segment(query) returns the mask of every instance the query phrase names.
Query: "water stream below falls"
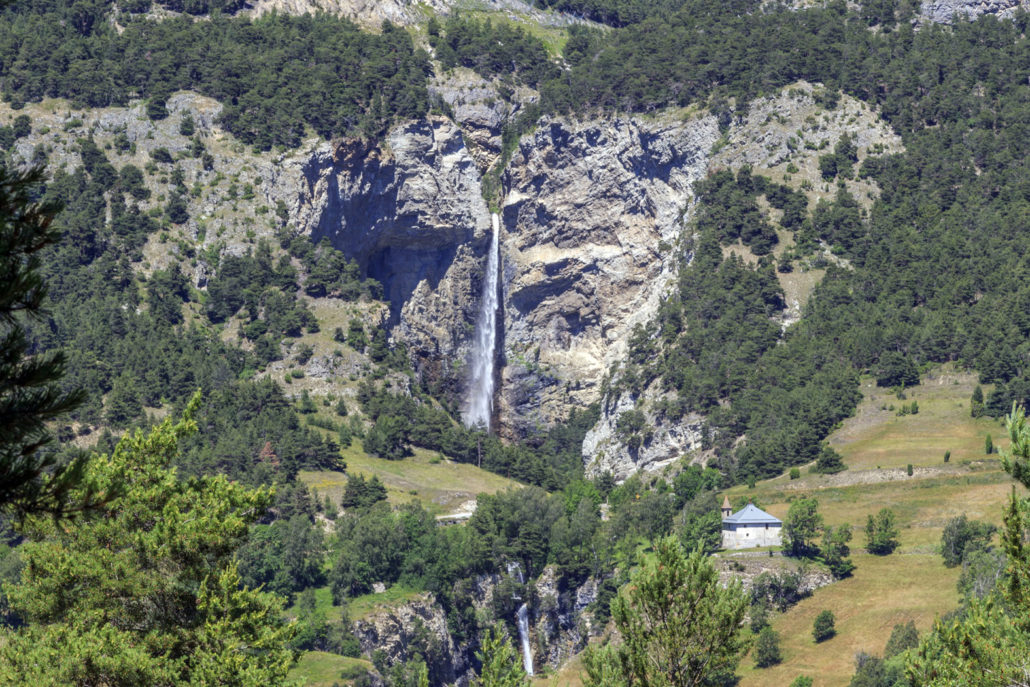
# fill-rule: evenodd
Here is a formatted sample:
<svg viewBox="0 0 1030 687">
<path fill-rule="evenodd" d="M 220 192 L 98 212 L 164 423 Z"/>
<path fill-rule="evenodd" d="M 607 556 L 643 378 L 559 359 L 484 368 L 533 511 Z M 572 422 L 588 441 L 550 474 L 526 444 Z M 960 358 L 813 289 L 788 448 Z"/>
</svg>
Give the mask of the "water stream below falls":
<svg viewBox="0 0 1030 687">
<path fill-rule="evenodd" d="M 493 408 L 494 394 L 497 327 L 497 317 L 499 306 L 499 239 L 500 219 L 498 213 L 492 213 L 492 235 L 479 313 L 477 319 L 473 344 L 468 395 L 464 415 L 465 424 L 470 427 L 480 426 L 489 431 Z"/>
</svg>

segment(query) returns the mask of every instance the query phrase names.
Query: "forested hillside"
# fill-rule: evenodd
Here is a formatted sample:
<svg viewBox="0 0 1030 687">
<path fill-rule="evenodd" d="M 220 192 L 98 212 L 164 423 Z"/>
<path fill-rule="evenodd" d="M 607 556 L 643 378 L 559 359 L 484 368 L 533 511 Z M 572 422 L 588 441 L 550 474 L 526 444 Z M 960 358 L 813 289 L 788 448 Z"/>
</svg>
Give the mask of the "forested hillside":
<svg viewBox="0 0 1030 687">
<path fill-rule="evenodd" d="M 244 16 L 235 3 L 65 2 L 4 3 L 0 18 L 0 169 L 46 168 L 25 199 L 41 203 L 60 238 L 7 262 L 36 276 L 48 289 L 45 313 L 0 317 L 4 335 L 24 333 L 26 359 L 63 350 L 67 361 L 52 392 L 82 390 L 82 403 L 48 422 L 50 440 L 32 448 L 56 464 L 75 465 L 70 525 L 4 507 L 0 608 L 6 625 L 0 676 L 27 684 L 65 640 L 88 659 L 65 659 L 45 684 L 217 684 L 226 662 L 239 661 L 242 685 L 282 681 L 296 654 L 318 651 L 355 661 L 340 678 L 361 685 L 461 684 L 492 669 L 491 627 L 518 638 L 523 602 L 539 627 L 535 654 L 556 666 L 630 612 L 613 597 L 657 552 L 707 580 L 702 555 L 720 548 L 718 492 L 810 464 L 815 473 L 839 473 L 846 465 L 826 440 L 859 406 L 863 376 L 900 397 L 936 366 L 954 364 L 979 376 L 972 415 L 999 418 L 1030 399 L 1030 287 L 1026 227 L 1030 211 L 1030 14 L 933 25 L 908 2 L 827 3 L 802 10 L 756 0 L 536 0 L 533 6 L 574 18 L 545 34 L 513 12 L 450 12 L 405 29 L 386 22 L 374 33 L 330 14 Z M 430 310 L 387 300 L 396 270 L 410 269 L 429 291 L 444 281 L 435 259 L 399 261 L 409 224 L 428 223 L 429 213 L 394 187 L 417 136 L 435 142 L 431 170 L 468 166 L 480 185 L 461 189 L 486 208 L 503 210 L 511 166 L 538 131 L 556 132 L 555 156 L 570 142 L 560 126 L 571 121 L 712 124 L 704 176 L 682 197 L 677 240 L 645 247 L 675 275 L 646 322 L 636 327 L 590 403 L 570 401 L 559 423 L 545 422 L 530 382 L 519 429 L 490 433 L 461 423 L 462 361 L 436 351 L 437 378 L 415 365 L 431 353 L 409 350 L 410 319 Z M 819 175 L 769 174 L 718 154 L 745 123 L 752 103 L 802 84 L 817 107 L 810 126 L 833 132 L 817 145 L 795 131 L 787 146 L 817 155 Z M 463 463 L 527 485 L 517 491 L 477 494 L 446 486 L 477 506 L 460 526 L 438 504 L 347 468 L 354 454 L 371 460 Z M 667 466 L 623 481 L 584 470 L 583 439 L 617 409 L 613 443 L 634 457 L 653 440 L 655 426 L 678 427 L 699 418 L 699 445 Z M 349 214 L 327 204 L 318 218 L 305 217 L 319 183 L 337 193 L 361 164 L 360 193 L 388 195 L 398 210 L 361 253 L 335 233 Z M 529 320 L 544 336 L 567 343 L 596 322 L 589 300 L 611 297 L 556 280 L 558 294 L 527 289 L 501 308 L 502 318 L 519 316 L 528 301 L 567 300 L 576 317 Z M 441 628 L 411 630 L 402 650 L 378 647 L 375 603 L 428 593 Z M 556 234 L 530 253 L 540 274 L 575 263 L 584 244 L 603 243 L 604 222 L 594 222 L 585 241 Z M 797 603 L 806 570 L 788 567 L 748 592 L 754 613 Z M 857 102 L 902 141 L 893 152 L 868 144 L 859 157 L 857 118 L 830 121 L 843 99 Z M 831 529 L 807 551 L 830 579 L 847 578 L 849 530 Z M 537 361 L 541 352 L 501 347 L 496 364 L 518 366 L 575 398 L 577 381 Z M 786 275 L 820 273 L 796 323 L 787 319 Z M 0 398 L 13 406 L 32 379 L 2 360 Z M 484 255 L 487 239 L 465 227 L 469 240 L 433 248 L 450 260 Z M 298 476 L 347 472 L 342 495 L 315 493 Z M 292 205 L 268 192 L 289 164 L 301 170 Z M 14 235 L 26 215 L 17 201 L 0 207 L 0 238 Z M 615 684 L 610 660 L 590 655 L 591 684 Z M 639 167 L 667 165 L 665 140 L 639 153 Z M 221 104 L 209 122 L 197 103 L 182 105 L 185 90 Z M 1018 563 L 1019 516 L 1009 513 L 1008 553 Z M 447 99 L 452 76 L 475 94 L 471 104 Z M 940 634 L 922 659 L 933 661 L 954 638 Z M 121 128 L 79 115 L 106 108 Z M 474 322 L 439 322 L 468 339 Z M 432 123 L 391 139 L 389 133 L 412 121 Z M 669 535 L 697 557 L 676 560 Z M 125 581 L 106 579 L 103 565 L 120 566 Z M 628 210 L 652 221 L 647 198 Z M 1023 451 L 1016 417 L 1010 450 Z M 512 265 L 498 292 L 510 297 Z M 474 111 L 479 140 L 461 108 Z"/>
</svg>

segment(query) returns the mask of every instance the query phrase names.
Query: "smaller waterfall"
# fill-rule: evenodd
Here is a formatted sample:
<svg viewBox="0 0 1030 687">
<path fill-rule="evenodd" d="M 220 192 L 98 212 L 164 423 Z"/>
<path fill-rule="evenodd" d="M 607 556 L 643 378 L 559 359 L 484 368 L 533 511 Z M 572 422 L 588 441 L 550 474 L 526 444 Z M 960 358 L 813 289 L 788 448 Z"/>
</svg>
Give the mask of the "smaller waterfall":
<svg viewBox="0 0 1030 687">
<path fill-rule="evenodd" d="M 464 414 L 465 424 L 470 427 L 481 426 L 489 431 L 494 399 L 494 371 L 496 354 L 497 314 L 499 303 L 499 237 L 500 219 L 498 213 L 492 213 L 492 237 L 479 313 L 476 324 L 472 355 L 468 397 Z"/>
<path fill-rule="evenodd" d="M 528 608 L 525 602 L 519 608 L 517 612 L 517 623 L 519 634 L 524 667 L 526 674 L 533 677 L 533 664 L 529 636 L 529 629 Z M 520 564 L 517 562 L 509 562 L 507 565 L 508 574 L 517 578 L 520 584 L 525 583 Z M 514 598 L 521 599 L 517 594 Z"/>
<path fill-rule="evenodd" d="M 528 610 L 527 606 L 524 602 L 518 609 L 518 627 L 520 638 L 525 672 L 530 676 L 534 676 L 532 658 L 529 637 L 529 631 Z"/>
</svg>

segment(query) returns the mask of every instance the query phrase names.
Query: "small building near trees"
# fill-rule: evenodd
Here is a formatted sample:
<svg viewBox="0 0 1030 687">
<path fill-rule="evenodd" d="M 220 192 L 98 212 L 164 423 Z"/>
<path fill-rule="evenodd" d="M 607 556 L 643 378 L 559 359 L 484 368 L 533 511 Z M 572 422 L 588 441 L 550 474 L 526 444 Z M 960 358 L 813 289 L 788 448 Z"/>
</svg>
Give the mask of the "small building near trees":
<svg viewBox="0 0 1030 687">
<path fill-rule="evenodd" d="M 749 503 L 742 509 L 733 514 L 728 498 L 724 497 L 722 508 L 722 549 L 741 549 L 766 546 L 782 546 L 782 521 Z"/>
</svg>

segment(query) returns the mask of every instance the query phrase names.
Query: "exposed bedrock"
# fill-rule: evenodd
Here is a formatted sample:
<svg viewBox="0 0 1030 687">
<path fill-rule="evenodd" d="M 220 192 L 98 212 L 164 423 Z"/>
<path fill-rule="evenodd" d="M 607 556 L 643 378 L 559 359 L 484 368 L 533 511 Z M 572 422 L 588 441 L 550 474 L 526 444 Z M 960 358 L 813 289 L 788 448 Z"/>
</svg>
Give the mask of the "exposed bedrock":
<svg viewBox="0 0 1030 687">
<path fill-rule="evenodd" d="M 604 376 L 623 355 L 632 326 L 649 321 L 671 280 L 675 265 L 674 246 L 689 215 L 693 182 L 706 172 L 709 150 L 719 134 L 713 118 L 682 120 L 665 115 L 654 119 L 624 118 L 579 122 L 548 118 L 521 141 L 505 173 L 506 200 L 502 209 L 501 251 L 504 304 L 498 406 L 499 425 L 508 436 L 522 435 L 565 419 L 572 408 L 598 401 Z M 393 334 L 407 343 L 419 372 L 460 396 L 465 379 L 471 335 L 482 290 L 491 215 L 481 195 L 481 177 L 458 126 L 445 118 L 433 118 L 396 127 L 379 146 L 352 140 L 319 147 L 305 160 L 296 199 L 287 202 L 295 219 L 316 241 L 326 237 L 383 283 L 391 305 Z"/>
<path fill-rule="evenodd" d="M 950 24 L 956 18 L 973 20 L 982 15 L 988 14 L 1003 18 L 1011 18 L 1019 8 L 1030 9 L 1030 1 L 1026 0 L 923 0 L 919 11 L 923 17 L 931 22 Z"/>
<path fill-rule="evenodd" d="M 465 356 L 482 286 L 482 263 L 489 244 L 490 214 L 481 194 L 480 175 L 456 125 L 441 117 L 395 127 L 380 146 L 352 140 L 321 146 L 306 161 L 293 215 L 316 242 L 326 237 L 336 247 L 359 262 L 369 275 L 380 281 L 391 304 L 391 323 L 394 335 L 407 341 L 419 370 L 435 378 L 456 379 Z"/>
<path fill-rule="evenodd" d="M 632 327 L 648 322 L 670 282 L 675 265 L 674 246 L 682 231 L 691 202 L 693 182 L 706 172 L 708 154 L 719 133 L 713 118 L 680 121 L 671 117 L 664 119 L 618 118 L 600 121 L 543 120 L 532 135 L 523 138 L 507 170 L 502 236 L 505 351 L 499 402 L 502 425 L 510 434 L 522 434 L 563 420 L 572 408 L 585 406 L 599 399 L 602 380 L 613 364 L 623 357 Z"/>
</svg>

